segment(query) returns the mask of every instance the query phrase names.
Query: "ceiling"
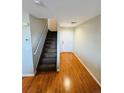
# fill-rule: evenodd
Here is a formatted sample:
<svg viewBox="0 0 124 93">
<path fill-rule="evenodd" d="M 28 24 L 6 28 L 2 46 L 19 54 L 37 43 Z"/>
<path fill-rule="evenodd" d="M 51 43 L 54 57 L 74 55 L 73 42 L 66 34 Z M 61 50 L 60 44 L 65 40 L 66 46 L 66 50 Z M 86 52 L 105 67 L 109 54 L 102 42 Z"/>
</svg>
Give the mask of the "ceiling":
<svg viewBox="0 0 124 93">
<path fill-rule="evenodd" d="M 58 22 L 58 24 L 62 27 L 73 27 L 79 25 L 79 24 L 84 22 L 92 18 L 93 17 L 94 17 L 101 14 L 101 0 L 40 0 L 40 4 L 36 4 L 35 5 L 34 0 L 23 0 L 23 10 L 24 10 L 35 16 L 39 18 L 56 18 Z M 73 24 L 72 23 L 72 22 L 78 22 Z"/>
</svg>

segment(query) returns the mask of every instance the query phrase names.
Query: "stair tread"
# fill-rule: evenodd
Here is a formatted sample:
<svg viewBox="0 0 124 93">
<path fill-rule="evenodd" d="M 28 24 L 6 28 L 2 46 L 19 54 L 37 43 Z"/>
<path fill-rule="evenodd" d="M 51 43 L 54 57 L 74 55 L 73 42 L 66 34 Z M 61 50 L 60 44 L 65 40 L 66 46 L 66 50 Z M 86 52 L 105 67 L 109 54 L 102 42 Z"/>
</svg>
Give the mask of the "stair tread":
<svg viewBox="0 0 124 93">
<path fill-rule="evenodd" d="M 53 40 L 48 39 L 45 41 L 49 43 L 56 42 L 57 42 L 57 40 Z"/>
<path fill-rule="evenodd" d="M 53 64 L 41 64 L 43 65 L 39 65 L 39 67 L 55 67 L 57 65 Z"/>
<path fill-rule="evenodd" d="M 55 35 L 48 35 L 47 38 L 53 39 L 57 39 L 57 36 Z"/>
<path fill-rule="evenodd" d="M 51 37 L 53 38 L 49 37 L 46 39 L 57 40 L 57 38 L 53 37 Z"/>
<path fill-rule="evenodd" d="M 48 52 L 44 52 L 43 55 L 43 57 L 56 57 L 57 55 L 57 53 L 51 52 L 53 53 Z"/>
<path fill-rule="evenodd" d="M 40 61 L 41 64 L 55 64 L 56 62 L 56 57 L 52 57 L 54 58 L 42 58 Z"/>
<path fill-rule="evenodd" d="M 52 36 L 57 37 L 57 34 L 49 34 L 46 36 Z"/>
<path fill-rule="evenodd" d="M 47 45 L 52 46 L 56 46 L 57 44 L 58 43 L 54 43 L 50 42 L 52 43 L 45 43 L 45 45 L 46 45 L 49 46 Z"/>
<path fill-rule="evenodd" d="M 57 38 L 50 38 L 52 37 L 45 39 L 47 40 L 52 40 L 57 41 Z"/>
<path fill-rule="evenodd" d="M 44 52 L 57 52 L 57 49 L 55 48 L 48 48 L 50 49 L 46 48 L 45 47 Z"/>
<path fill-rule="evenodd" d="M 45 48 L 57 48 L 57 45 L 45 45 Z"/>
<path fill-rule="evenodd" d="M 50 67 L 51 66 L 47 66 L 41 65 L 40 67 L 39 65 L 38 71 L 56 71 L 56 66 L 55 65 Z"/>
<path fill-rule="evenodd" d="M 55 55 L 57 53 L 52 52 L 54 53 L 48 52 L 44 52 L 43 54 Z"/>
<path fill-rule="evenodd" d="M 57 32 L 48 32 L 48 34 L 57 34 Z"/>
<path fill-rule="evenodd" d="M 45 47 L 56 47 L 58 45 L 54 44 L 45 44 Z"/>
</svg>

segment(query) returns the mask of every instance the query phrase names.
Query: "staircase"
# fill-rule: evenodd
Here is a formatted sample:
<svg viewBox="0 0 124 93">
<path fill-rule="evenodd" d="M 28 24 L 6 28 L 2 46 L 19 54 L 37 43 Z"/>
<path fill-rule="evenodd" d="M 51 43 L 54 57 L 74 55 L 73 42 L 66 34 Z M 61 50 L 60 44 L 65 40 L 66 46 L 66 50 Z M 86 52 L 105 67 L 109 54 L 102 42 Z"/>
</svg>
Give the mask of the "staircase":
<svg viewBox="0 0 124 93">
<path fill-rule="evenodd" d="M 43 51 L 40 58 L 37 70 L 37 72 L 44 71 L 56 71 L 56 65 L 57 51 L 57 32 L 52 32 L 48 30 L 48 32 L 45 42 L 44 46 Z"/>
</svg>

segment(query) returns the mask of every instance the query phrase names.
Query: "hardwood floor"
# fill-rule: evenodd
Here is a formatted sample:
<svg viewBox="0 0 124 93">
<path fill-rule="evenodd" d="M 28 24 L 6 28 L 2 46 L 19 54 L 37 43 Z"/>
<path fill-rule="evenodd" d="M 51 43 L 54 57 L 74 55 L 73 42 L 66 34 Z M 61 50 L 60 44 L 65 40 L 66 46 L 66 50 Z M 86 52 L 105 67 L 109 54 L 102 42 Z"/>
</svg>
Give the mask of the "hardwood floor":
<svg viewBox="0 0 124 93">
<path fill-rule="evenodd" d="M 61 53 L 60 59 L 61 61 L 61 67 L 60 72 L 44 72 L 38 73 L 35 77 L 23 78 L 22 83 L 22 89 L 23 93 L 101 93 L 101 88 L 91 76 L 88 72 L 84 67 L 74 55 L 75 54 L 69 53 Z"/>
</svg>

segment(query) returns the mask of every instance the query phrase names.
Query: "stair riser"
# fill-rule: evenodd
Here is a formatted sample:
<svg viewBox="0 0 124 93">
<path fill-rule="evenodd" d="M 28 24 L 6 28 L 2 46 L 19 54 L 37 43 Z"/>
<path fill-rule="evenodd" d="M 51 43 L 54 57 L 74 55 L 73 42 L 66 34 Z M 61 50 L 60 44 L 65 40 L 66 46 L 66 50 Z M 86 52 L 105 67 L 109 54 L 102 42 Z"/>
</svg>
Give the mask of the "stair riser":
<svg viewBox="0 0 124 93">
<path fill-rule="evenodd" d="M 45 46 L 45 48 L 57 48 L 57 46 Z"/>
<path fill-rule="evenodd" d="M 58 40 L 56 39 L 52 39 L 48 38 L 50 39 L 46 39 L 46 41 L 55 42 Z"/>
<path fill-rule="evenodd" d="M 57 45 L 57 43 L 55 42 L 49 42 L 49 41 L 44 44 L 52 44 Z"/>
<path fill-rule="evenodd" d="M 57 36 L 57 34 L 49 34 L 46 36 Z"/>
<path fill-rule="evenodd" d="M 48 39 L 46 39 L 46 42 L 56 42 L 57 44 L 57 40 L 53 39 L 54 40 Z"/>
<path fill-rule="evenodd" d="M 49 67 L 48 65 L 48 67 L 44 66 L 39 66 L 38 70 L 41 71 L 55 71 L 56 70 L 56 66 Z"/>
<path fill-rule="evenodd" d="M 56 38 L 57 40 L 57 36 L 50 36 L 49 34 L 48 38 Z"/>
<path fill-rule="evenodd" d="M 46 40 L 46 43 L 53 43 L 51 42 L 56 43 L 57 43 L 57 40 Z"/>
<path fill-rule="evenodd" d="M 47 39 L 53 39 L 51 40 L 56 39 L 58 38 L 55 37 L 47 37 Z"/>
<path fill-rule="evenodd" d="M 44 58 L 42 56 L 42 61 L 47 61 L 51 60 L 49 61 L 56 61 L 57 58 L 56 57 L 54 58 L 49 58 L 50 59 L 48 60 L 48 58 Z"/>
<path fill-rule="evenodd" d="M 58 43 L 52 42 L 51 43 L 49 42 L 50 43 L 46 42 L 45 45 L 46 47 L 46 45 L 49 46 L 56 46 L 57 44 Z"/>
<path fill-rule="evenodd" d="M 42 65 L 45 64 L 49 64 L 47 65 L 52 64 L 56 64 L 56 61 L 52 62 L 42 61 L 41 63 Z"/>
<path fill-rule="evenodd" d="M 48 33 L 48 35 L 57 35 L 57 33 L 55 33 L 51 32 L 53 33 Z"/>
<path fill-rule="evenodd" d="M 46 43 L 45 46 L 57 46 L 57 44 L 55 43 Z"/>
</svg>

